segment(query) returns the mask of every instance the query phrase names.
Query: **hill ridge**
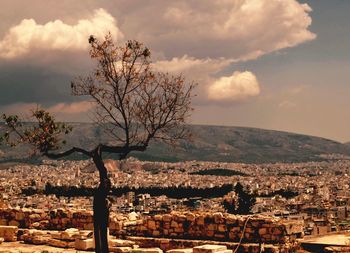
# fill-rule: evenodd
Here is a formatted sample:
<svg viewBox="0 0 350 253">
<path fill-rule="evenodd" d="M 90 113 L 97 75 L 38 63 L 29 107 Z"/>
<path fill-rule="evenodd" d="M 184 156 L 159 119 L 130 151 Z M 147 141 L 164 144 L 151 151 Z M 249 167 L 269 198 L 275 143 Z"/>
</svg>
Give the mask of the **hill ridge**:
<svg viewBox="0 0 350 253">
<path fill-rule="evenodd" d="M 193 142 L 181 141 L 179 146 L 174 149 L 163 143 L 156 142 L 152 142 L 149 148 L 146 152 L 138 153 L 132 153 L 131 155 L 143 160 L 173 161 L 192 160 L 227 162 L 262 163 L 271 162 L 292 162 L 313 161 L 323 159 L 319 155 L 330 154 L 338 154 L 348 156 L 350 155 L 350 144 L 348 145 L 326 138 L 276 130 L 263 129 L 252 127 L 230 126 L 204 125 L 194 124 L 188 126 L 193 134 Z M 73 127 L 73 131 L 68 139 L 67 146 L 82 146 L 86 148 L 92 147 L 100 142 L 104 143 L 108 143 L 112 140 L 103 130 L 101 126 L 97 126 L 92 123 L 82 123 L 72 122 Z M 0 151 L 5 153 L 0 159 L 4 159 L 18 156 L 23 150 L 10 149 L 9 147 L 0 146 Z M 69 159 L 77 159 L 82 157 L 74 156 Z M 0 123 L 0 132 L 2 128 Z"/>
</svg>

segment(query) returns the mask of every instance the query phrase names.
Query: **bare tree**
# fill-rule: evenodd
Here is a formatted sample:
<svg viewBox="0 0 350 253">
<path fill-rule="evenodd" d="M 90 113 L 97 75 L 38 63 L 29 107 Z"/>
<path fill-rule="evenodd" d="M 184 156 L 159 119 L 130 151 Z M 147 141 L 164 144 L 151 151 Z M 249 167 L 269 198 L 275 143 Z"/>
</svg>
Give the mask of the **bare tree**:
<svg viewBox="0 0 350 253">
<path fill-rule="evenodd" d="M 119 159 L 125 159 L 130 152 L 137 151 L 145 151 L 153 138 L 171 142 L 188 137 L 188 133 L 184 124 L 192 110 L 190 103 L 193 96 L 194 83 L 185 83 L 183 76 L 173 76 L 168 74 L 153 71 L 151 66 L 149 49 L 139 42 L 135 41 L 129 41 L 122 47 L 116 46 L 109 33 L 102 42 L 92 36 L 88 39 L 91 46 L 90 54 L 91 58 L 97 61 L 97 65 L 90 75 L 76 78 L 71 84 L 72 92 L 74 96 L 88 96 L 95 105 L 96 123 L 102 126 L 108 134 L 112 136 L 114 141 L 113 145 L 102 143 L 98 144 L 94 149 L 88 150 L 83 147 L 73 147 L 63 152 L 59 149 L 65 134 L 69 134 L 72 129 L 65 124 L 55 122 L 54 118 L 46 111 L 38 109 L 33 111 L 32 115 L 36 123 L 32 124 L 23 123 L 16 115 L 2 115 L 8 130 L 2 137 L 5 142 L 13 146 L 22 143 L 28 143 L 34 146 L 37 152 L 51 159 L 58 159 L 74 153 L 81 153 L 91 158 L 99 171 L 100 183 L 95 192 L 93 201 L 95 246 L 97 252 L 108 252 L 107 230 L 109 215 L 109 209 L 107 203 L 107 196 L 111 188 L 111 184 L 102 158 L 105 153 L 118 154 Z"/>
</svg>

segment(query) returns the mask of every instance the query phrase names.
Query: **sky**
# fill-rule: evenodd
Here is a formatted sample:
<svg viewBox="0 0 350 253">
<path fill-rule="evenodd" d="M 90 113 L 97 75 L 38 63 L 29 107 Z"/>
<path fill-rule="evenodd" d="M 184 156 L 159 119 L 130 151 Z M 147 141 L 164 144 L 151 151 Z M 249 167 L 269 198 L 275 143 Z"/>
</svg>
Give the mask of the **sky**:
<svg viewBox="0 0 350 253">
<path fill-rule="evenodd" d="M 110 31 L 114 40 L 121 44 L 130 39 L 139 40 L 151 49 L 154 69 L 176 74 L 181 73 L 189 80 L 199 84 L 196 89 L 197 96 L 193 101 L 194 111 L 188 123 L 197 124 L 244 126 L 286 131 L 319 136 L 343 142 L 350 141 L 350 83 L 350 35 L 349 31 L 350 17 L 350 0 L 178 0 L 174 1 L 150 0 L 63 0 L 59 1 L 47 0 L 1 0 L 0 17 L 0 112 L 21 114 L 25 115 L 29 110 L 39 106 L 52 112 L 58 120 L 71 121 L 88 121 L 92 105 L 87 99 L 71 96 L 70 83 L 77 76 L 85 75 L 94 68 L 94 63 L 88 56 L 88 37 L 93 34 L 100 39 Z"/>
</svg>

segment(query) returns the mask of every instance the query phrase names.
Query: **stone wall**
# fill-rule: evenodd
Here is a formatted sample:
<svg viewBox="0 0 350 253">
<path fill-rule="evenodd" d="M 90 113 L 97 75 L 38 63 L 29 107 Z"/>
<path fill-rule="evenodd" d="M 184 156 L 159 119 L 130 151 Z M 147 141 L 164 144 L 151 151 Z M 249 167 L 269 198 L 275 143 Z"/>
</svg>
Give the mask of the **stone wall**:
<svg viewBox="0 0 350 253">
<path fill-rule="evenodd" d="M 92 211 L 82 210 L 76 210 L 54 209 L 49 211 L 45 211 L 40 209 L 32 209 L 24 208 L 18 209 L 4 208 L 0 210 L 0 225 L 5 225 L 16 226 L 20 228 L 32 228 L 44 230 L 65 230 L 69 228 L 77 228 L 83 230 L 93 230 L 93 215 Z M 126 219 L 125 217 L 111 213 L 110 218 L 110 228 L 114 228 L 113 229 L 112 233 L 115 234 L 122 229 L 122 221 Z"/>
<path fill-rule="evenodd" d="M 280 244 L 294 242 L 297 236 L 302 236 L 303 224 L 299 222 L 282 220 L 277 218 L 258 216 L 252 217 L 218 213 L 173 212 L 168 214 L 149 216 L 144 216 L 138 220 L 130 220 L 126 217 L 115 213 L 111 213 L 109 226 L 111 235 L 118 235 L 119 237 L 134 236 L 180 239 L 205 240 L 237 242 L 242 238 L 242 241 L 246 243 L 257 243 Z M 93 230 L 93 219 L 91 211 L 81 210 L 68 210 L 58 209 L 47 211 L 35 209 L 7 209 L 0 209 L 0 225 L 6 225 L 17 226 L 20 228 L 33 228 L 45 230 L 64 230 L 70 228 L 77 228 L 83 230 Z"/>
<path fill-rule="evenodd" d="M 157 237 L 202 240 L 211 240 L 237 242 L 242 238 L 242 242 L 280 244 L 294 242 L 296 238 L 302 236 L 303 228 L 303 222 L 288 221 L 275 218 L 259 216 L 250 217 L 219 213 L 195 213 L 189 212 L 185 213 L 173 212 L 169 214 L 150 216 L 145 216 L 141 223 L 125 226 L 123 231 L 128 235 L 135 235 L 145 237 Z"/>
<path fill-rule="evenodd" d="M 131 237 L 131 236 L 127 239 L 133 241 L 141 247 L 146 248 L 154 247 L 158 247 L 164 251 L 164 252 L 171 253 L 172 251 L 169 252 L 168 250 L 175 249 L 190 249 L 204 244 L 211 245 L 222 245 L 235 252 L 237 249 L 237 253 L 255 253 L 259 252 L 270 253 L 288 253 L 295 252 L 299 247 L 298 243 L 289 243 L 273 245 L 271 244 L 247 243 L 230 242 L 214 241 L 196 240 L 174 239 L 155 238 L 137 237 Z M 194 253 L 190 251 L 190 252 L 175 250 L 174 253 Z"/>
</svg>

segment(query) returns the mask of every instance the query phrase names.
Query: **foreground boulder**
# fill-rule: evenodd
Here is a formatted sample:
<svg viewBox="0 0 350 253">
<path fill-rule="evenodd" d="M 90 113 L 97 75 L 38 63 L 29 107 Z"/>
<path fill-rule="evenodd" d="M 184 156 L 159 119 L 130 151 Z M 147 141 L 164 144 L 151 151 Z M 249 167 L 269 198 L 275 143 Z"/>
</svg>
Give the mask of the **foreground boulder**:
<svg viewBox="0 0 350 253">
<path fill-rule="evenodd" d="M 0 237 L 2 237 L 3 238 L 5 242 L 13 242 L 17 241 L 18 226 L 0 226 Z"/>
</svg>

